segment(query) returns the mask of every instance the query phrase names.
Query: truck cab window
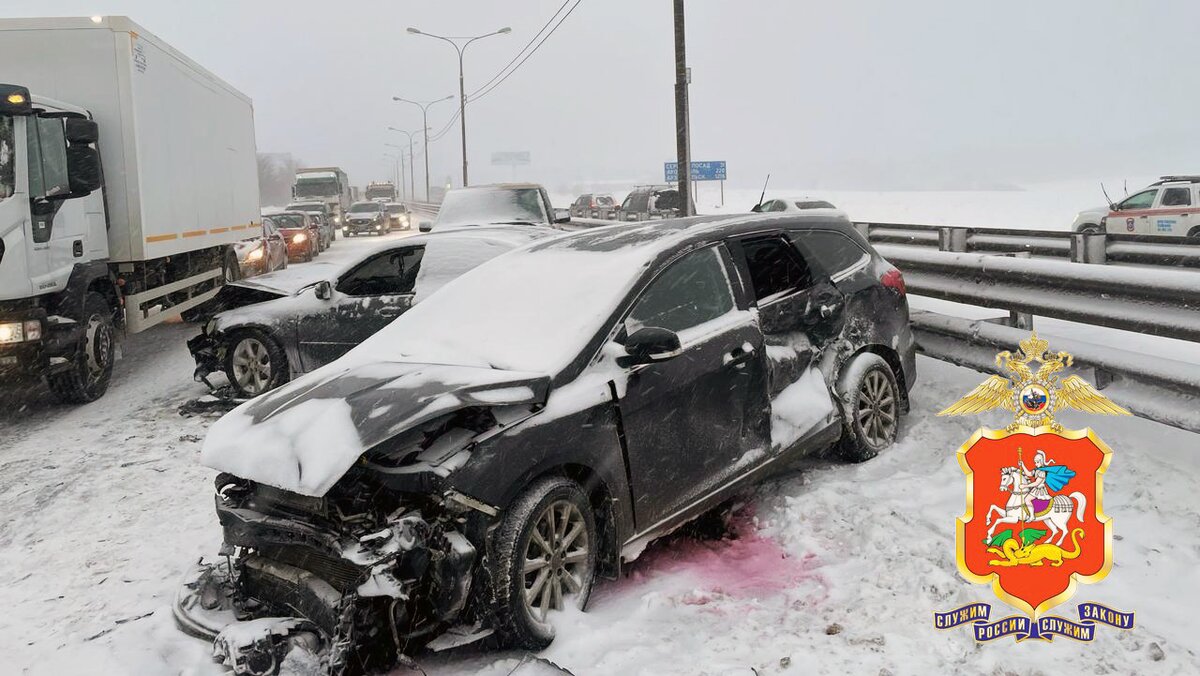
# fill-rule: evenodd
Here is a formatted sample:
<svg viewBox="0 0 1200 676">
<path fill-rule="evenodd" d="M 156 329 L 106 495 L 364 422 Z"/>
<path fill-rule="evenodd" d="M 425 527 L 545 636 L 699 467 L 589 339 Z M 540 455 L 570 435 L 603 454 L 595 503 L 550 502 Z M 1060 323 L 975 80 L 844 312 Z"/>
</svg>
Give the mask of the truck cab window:
<svg viewBox="0 0 1200 676">
<path fill-rule="evenodd" d="M 0 200 L 9 199 L 15 192 L 15 163 L 16 155 L 15 151 L 14 122 L 12 116 L 0 116 Z"/>
</svg>

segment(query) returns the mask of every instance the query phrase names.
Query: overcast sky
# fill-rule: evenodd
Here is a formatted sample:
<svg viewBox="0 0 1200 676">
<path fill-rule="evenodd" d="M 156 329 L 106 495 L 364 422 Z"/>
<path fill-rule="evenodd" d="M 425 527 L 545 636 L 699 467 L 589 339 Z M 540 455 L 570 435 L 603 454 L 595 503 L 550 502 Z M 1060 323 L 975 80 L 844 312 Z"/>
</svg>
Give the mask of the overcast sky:
<svg viewBox="0 0 1200 676">
<path fill-rule="evenodd" d="M 1195 0 L 1018 0 L 987 2 L 956 0 L 692 0 L 687 10 L 694 160 L 727 160 L 732 185 L 756 186 L 769 171 L 775 186 L 847 188 L 952 188 L 1200 170 L 1200 133 L 1195 122 L 1200 3 Z M 513 33 L 476 42 L 465 54 L 468 94 L 493 77 L 561 5 L 561 0 L 200 0 L 0 0 L 0 14 L 11 16 L 126 14 L 254 99 L 260 152 L 290 152 L 311 165 L 342 165 L 357 185 L 392 175 L 383 143 L 408 143 L 385 127 L 421 128 L 419 109 L 390 101 L 393 95 L 428 100 L 457 94 L 457 56 L 448 44 L 404 32 L 408 25 L 447 35 L 474 35 L 510 25 Z M 645 182 L 662 179 L 662 162 L 674 157 L 672 16 L 670 0 L 584 0 L 551 38 L 508 80 L 467 109 L 472 182 L 522 178 L 540 180 L 560 192 L 581 181 Z M 433 182 L 460 181 L 460 142 L 457 126 L 430 146 Z M 518 171 L 490 165 L 495 151 L 530 151 L 534 164 Z M 448 101 L 431 107 L 430 126 L 441 130 L 458 104 Z"/>
</svg>

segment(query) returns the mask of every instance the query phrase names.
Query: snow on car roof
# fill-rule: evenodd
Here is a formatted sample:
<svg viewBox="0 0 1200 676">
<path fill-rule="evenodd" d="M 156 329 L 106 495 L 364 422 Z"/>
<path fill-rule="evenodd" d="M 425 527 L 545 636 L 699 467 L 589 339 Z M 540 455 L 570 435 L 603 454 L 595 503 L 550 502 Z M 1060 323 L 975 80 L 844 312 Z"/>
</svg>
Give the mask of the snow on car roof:
<svg viewBox="0 0 1200 676">
<path fill-rule="evenodd" d="M 417 305 L 345 356 L 359 362 L 405 361 L 507 369 L 556 375 L 576 358 L 584 346 L 602 327 L 646 269 L 662 256 L 670 255 L 717 231 L 756 228 L 775 220 L 816 222 L 798 213 L 782 217 L 747 216 L 729 217 L 700 217 L 611 226 L 550 238 L 489 261 L 445 285 L 433 301 Z"/>
</svg>

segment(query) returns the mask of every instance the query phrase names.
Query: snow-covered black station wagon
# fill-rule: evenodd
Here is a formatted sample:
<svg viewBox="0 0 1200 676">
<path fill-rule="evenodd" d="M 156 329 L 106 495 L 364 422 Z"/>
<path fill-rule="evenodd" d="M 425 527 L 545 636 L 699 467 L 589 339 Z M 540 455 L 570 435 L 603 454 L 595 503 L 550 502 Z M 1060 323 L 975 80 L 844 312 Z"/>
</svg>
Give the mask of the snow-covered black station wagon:
<svg viewBox="0 0 1200 676">
<path fill-rule="evenodd" d="M 243 405 L 212 426 L 201 461 L 218 470 L 216 508 L 224 533 L 223 557 L 201 567 L 181 592 L 176 615 L 185 628 L 216 639 L 217 653 L 238 669 L 261 668 L 290 650 L 310 650 L 334 670 L 381 670 L 438 635 L 460 642 L 494 634 L 505 644 L 538 650 L 553 640 L 557 612 L 570 604 L 583 607 L 597 577 L 614 577 L 647 543 L 721 504 L 748 484 L 769 476 L 803 454 L 835 448 L 853 460 L 868 459 L 892 443 L 914 379 L 914 350 L 902 277 L 842 217 L 799 213 L 775 216 L 704 217 L 622 225 L 555 236 L 499 256 L 453 281 L 337 361 Z"/>
</svg>

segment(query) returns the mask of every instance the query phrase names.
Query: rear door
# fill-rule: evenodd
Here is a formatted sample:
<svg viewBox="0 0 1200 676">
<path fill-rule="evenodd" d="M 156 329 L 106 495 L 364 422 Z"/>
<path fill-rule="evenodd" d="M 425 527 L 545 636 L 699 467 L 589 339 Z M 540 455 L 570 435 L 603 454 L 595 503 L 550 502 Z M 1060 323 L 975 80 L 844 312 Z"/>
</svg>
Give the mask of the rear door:
<svg viewBox="0 0 1200 676">
<path fill-rule="evenodd" d="M 1196 221 L 1192 193 L 1192 185 L 1179 185 L 1163 187 L 1159 195 L 1157 207 L 1151 215 L 1151 221 L 1148 225 L 1150 234 L 1169 236 L 1185 236 Z"/>
<path fill-rule="evenodd" d="M 672 330 L 679 335 L 683 352 L 669 361 L 631 367 L 620 406 L 627 444 L 638 527 L 650 527 L 718 489 L 766 457 L 768 448 L 766 385 L 762 338 L 754 313 L 736 303 L 731 280 L 731 261 L 724 247 L 712 246 L 685 255 L 663 269 L 639 296 L 624 321 L 627 334 L 649 325 Z"/>
<path fill-rule="evenodd" d="M 412 306 L 414 286 L 424 252 L 424 246 L 410 246 L 391 249 L 374 254 L 337 280 L 331 299 L 323 301 L 324 307 L 301 318 L 298 323 L 298 338 L 302 363 L 306 372 L 332 362 L 381 329 Z"/>
<path fill-rule="evenodd" d="M 731 242 L 759 313 L 766 349 L 772 416 L 772 451 L 778 453 L 793 448 L 822 431 L 831 418 L 832 409 L 824 378 L 817 361 L 830 340 L 839 334 L 844 322 L 845 298 L 818 266 L 811 264 L 783 232 L 769 232 L 739 238 Z"/>
</svg>

